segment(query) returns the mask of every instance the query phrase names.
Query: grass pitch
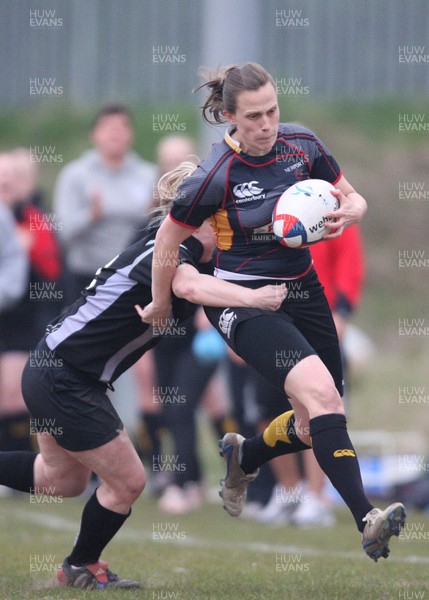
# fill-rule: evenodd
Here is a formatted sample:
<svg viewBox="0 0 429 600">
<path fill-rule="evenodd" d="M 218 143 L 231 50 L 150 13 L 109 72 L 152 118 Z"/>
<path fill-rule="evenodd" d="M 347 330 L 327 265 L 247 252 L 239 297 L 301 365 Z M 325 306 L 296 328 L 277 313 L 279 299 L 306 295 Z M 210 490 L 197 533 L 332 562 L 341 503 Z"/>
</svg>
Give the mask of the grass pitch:
<svg viewBox="0 0 429 600">
<path fill-rule="evenodd" d="M 160 513 L 154 501 L 143 496 L 134 507 L 132 515 L 102 556 L 116 573 L 138 579 L 143 583 L 143 589 L 131 591 L 121 590 L 101 592 L 54 588 L 56 568 L 70 550 L 77 531 L 84 499 L 69 499 L 59 503 L 36 503 L 25 495 L 0 499 L 0 534 L 1 560 L 0 598 L 4 600 L 93 598 L 99 593 L 119 599 L 230 600 L 400 600 L 406 598 L 429 598 L 429 514 L 411 513 L 400 538 L 392 538 L 391 557 L 376 564 L 366 557 L 361 549 L 360 539 L 347 510 L 337 509 L 338 522 L 333 528 L 304 530 L 285 526 L 272 527 L 229 517 L 218 503 L 205 505 L 198 511 L 186 516 L 173 517 Z"/>
</svg>

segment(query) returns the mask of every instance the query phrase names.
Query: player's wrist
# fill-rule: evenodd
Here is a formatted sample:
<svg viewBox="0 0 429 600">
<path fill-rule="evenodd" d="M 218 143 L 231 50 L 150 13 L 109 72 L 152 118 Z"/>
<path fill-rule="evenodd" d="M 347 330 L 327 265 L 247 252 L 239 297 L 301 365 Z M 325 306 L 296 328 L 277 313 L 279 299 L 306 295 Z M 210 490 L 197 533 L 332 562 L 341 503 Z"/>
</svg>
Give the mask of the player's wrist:
<svg viewBox="0 0 429 600">
<path fill-rule="evenodd" d="M 241 300 L 244 302 L 246 308 L 249 308 L 254 307 L 258 299 L 258 290 L 256 289 L 247 288 L 243 287 L 243 294 L 240 293 Z"/>
<path fill-rule="evenodd" d="M 170 296 L 168 299 L 156 300 L 153 301 L 152 304 L 154 310 L 160 312 L 165 312 L 165 311 L 170 309 L 171 308 L 172 300 Z"/>
</svg>

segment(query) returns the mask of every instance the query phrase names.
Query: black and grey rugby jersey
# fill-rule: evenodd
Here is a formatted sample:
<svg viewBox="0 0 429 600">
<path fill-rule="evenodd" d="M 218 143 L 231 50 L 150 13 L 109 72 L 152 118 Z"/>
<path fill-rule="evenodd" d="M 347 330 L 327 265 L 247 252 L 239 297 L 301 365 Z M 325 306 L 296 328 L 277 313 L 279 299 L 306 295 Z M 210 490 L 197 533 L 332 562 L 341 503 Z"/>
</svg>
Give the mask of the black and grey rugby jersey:
<svg viewBox="0 0 429 600">
<path fill-rule="evenodd" d="M 185 179 L 180 187 L 169 216 L 179 224 L 190 227 L 199 227 L 205 219 L 210 217 L 217 237 L 217 249 L 215 257 L 215 275 L 224 279 L 234 280 L 259 278 L 294 279 L 302 276 L 311 268 L 311 256 L 308 248 L 292 249 L 281 245 L 272 234 L 272 214 L 276 201 L 284 191 L 296 182 L 312 178 L 322 179 L 335 184 L 341 177 L 340 167 L 321 141 L 309 129 L 293 124 L 280 124 L 277 140 L 270 152 L 263 156 L 253 156 L 243 153 L 231 136 L 233 132 L 227 132 L 223 141 L 214 145 L 208 158 L 201 163 L 193 175 Z"/>
<path fill-rule="evenodd" d="M 134 308 L 134 304 L 147 305 L 151 300 L 151 273 L 154 242 L 156 230 L 151 230 L 138 241 L 97 271 L 93 280 L 83 292 L 81 297 L 64 311 L 60 316 L 48 325 L 46 333 L 46 342 L 49 348 L 71 365 L 103 382 L 112 382 L 141 357 L 144 352 L 155 345 L 164 333 L 172 332 L 182 320 L 192 315 L 196 307 L 185 300 L 173 297 L 173 316 L 164 322 L 151 326 L 142 322 Z M 204 248 L 193 236 L 180 245 L 180 259 L 197 267 Z"/>
</svg>

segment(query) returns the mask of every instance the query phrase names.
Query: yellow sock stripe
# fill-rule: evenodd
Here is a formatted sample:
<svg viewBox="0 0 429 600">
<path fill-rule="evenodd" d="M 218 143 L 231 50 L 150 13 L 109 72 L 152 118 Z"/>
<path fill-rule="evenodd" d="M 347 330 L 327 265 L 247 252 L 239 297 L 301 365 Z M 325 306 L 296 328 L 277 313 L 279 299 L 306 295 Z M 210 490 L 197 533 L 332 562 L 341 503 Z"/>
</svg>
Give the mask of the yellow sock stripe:
<svg viewBox="0 0 429 600">
<path fill-rule="evenodd" d="M 273 447 L 276 445 L 277 441 L 281 441 L 285 443 L 291 444 L 292 443 L 287 434 L 288 426 L 291 418 L 294 414 L 294 410 L 292 410 L 282 414 L 272 421 L 267 428 L 263 431 L 263 440 L 268 446 Z"/>
</svg>

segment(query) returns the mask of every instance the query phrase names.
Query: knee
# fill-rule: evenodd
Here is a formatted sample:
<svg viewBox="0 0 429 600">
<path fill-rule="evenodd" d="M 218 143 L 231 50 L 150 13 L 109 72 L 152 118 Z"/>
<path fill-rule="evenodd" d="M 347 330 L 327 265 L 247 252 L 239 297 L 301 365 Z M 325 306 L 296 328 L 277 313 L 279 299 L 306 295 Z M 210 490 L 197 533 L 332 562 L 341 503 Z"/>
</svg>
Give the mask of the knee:
<svg viewBox="0 0 429 600">
<path fill-rule="evenodd" d="M 130 475 L 118 481 L 115 491 L 115 495 L 123 502 L 130 505 L 134 503 L 140 495 L 144 489 L 146 482 L 145 472 L 142 464 L 141 467 L 134 469 Z"/>
<path fill-rule="evenodd" d="M 132 479 L 127 482 L 126 488 L 126 492 L 132 502 L 134 502 L 140 495 L 143 491 L 145 486 L 146 481 L 144 471 L 139 474 L 135 474 Z"/>
<path fill-rule="evenodd" d="M 309 419 L 324 414 L 337 413 L 344 414 L 344 409 L 342 400 L 333 382 L 328 380 L 316 380 L 310 382 L 306 382 L 303 386 L 296 390 L 296 394 L 289 396 L 293 399 L 297 401 L 299 405 L 306 409 Z"/>
<path fill-rule="evenodd" d="M 312 398 L 312 403 L 314 408 L 319 414 L 340 413 L 344 414 L 344 409 L 342 400 L 333 382 L 323 382 L 316 385 L 313 391 Z"/>
</svg>

